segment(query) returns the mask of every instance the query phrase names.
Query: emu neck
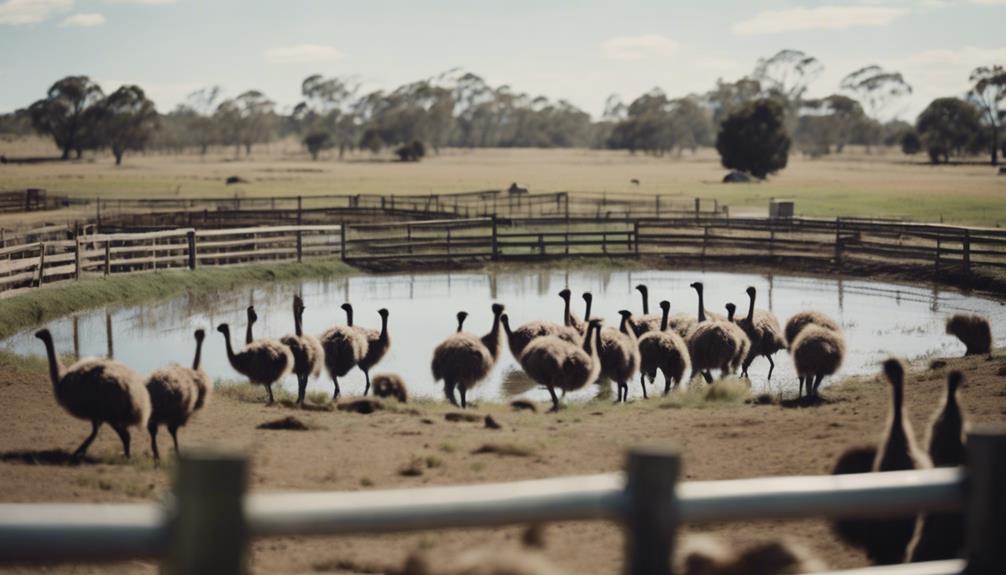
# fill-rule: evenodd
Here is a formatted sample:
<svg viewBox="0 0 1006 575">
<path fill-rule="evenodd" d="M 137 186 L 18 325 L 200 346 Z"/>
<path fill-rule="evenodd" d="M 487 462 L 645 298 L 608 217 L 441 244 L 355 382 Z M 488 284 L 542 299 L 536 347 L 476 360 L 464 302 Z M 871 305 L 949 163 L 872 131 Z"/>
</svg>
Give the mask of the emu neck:
<svg viewBox="0 0 1006 575">
<path fill-rule="evenodd" d="M 584 321 L 588 323 L 591 317 L 592 298 L 585 300 L 585 314 Z"/>
<path fill-rule="evenodd" d="M 380 341 L 388 341 L 387 323 L 388 325 L 388 315 L 382 315 L 382 322 L 380 336 L 379 335 Z"/>
<path fill-rule="evenodd" d="M 945 414 L 952 413 L 958 413 L 960 409 L 958 404 L 957 389 L 955 386 L 948 386 L 947 395 L 944 410 L 943 410 Z"/>
<path fill-rule="evenodd" d="M 254 320 L 249 318 L 246 329 L 246 345 L 250 344 L 254 341 L 253 334 L 253 328 Z"/>
<path fill-rule="evenodd" d="M 564 311 L 563 315 L 564 319 L 564 325 L 569 326 L 573 323 L 571 322 L 570 297 L 564 297 Z"/>
<path fill-rule="evenodd" d="M 233 364 L 235 358 L 235 354 L 231 342 L 230 332 L 224 332 L 226 353 L 229 361 Z"/>
<path fill-rule="evenodd" d="M 753 317 L 755 305 L 756 294 L 752 292 L 749 296 L 749 307 L 746 319 L 746 321 L 750 323 L 753 322 Z"/>
<path fill-rule="evenodd" d="M 649 314 L 648 297 L 648 290 L 644 289 L 640 290 L 642 301 L 643 314 L 645 315 Z"/>
<path fill-rule="evenodd" d="M 494 359 L 498 357 L 500 346 L 500 314 L 495 314 L 492 326 L 491 331 L 482 338 L 482 342 L 490 352 Z"/>
<path fill-rule="evenodd" d="M 596 326 L 590 325 L 588 328 L 587 333 L 584 339 L 583 344 L 583 349 L 589 356 L 593 356 L 596 350 L 594 340 L 594 334 L 597 330 Z"/>
<path fill-rule="evenodd" d="M 662 315 L 660 331 L 666 331 L 668 327 L 669 319 L 669 306 L 667 306 L 662 308 Z"/>
<path fill-rule="evenodd" d="M 43 341 L 46 349 L 49 367 L 50 377 L 54 388 L 58 387 L 61 381 L 63 368 L 56 354 L 53 342 L 51 338 L 48 338 Z"/>
<path fill-rule="evenodd" d="M 619 328 L 622 333 L 627 335 L 634 339 L 634 325 L 630 317 L 623 314 L 621 323 Z"/>
<path fill-rule="evenodd" d="M 704 309 L 704 301 L 703 292 L 702 288 L 697 290 L 698 300 L 698 312 L 697 316 L 700 323 L 706 321 L 706 317 Z"/>
<path fill-rule="evenodd" d="M 294 316 L 295 314 L 295 334 L 299 337 L 303 337 L 302 318 L 302 310 L 296 310 Z"/>
<path fill-rule="evenodd" d="M 203 342 L 202 338 L 196 340 L 196 349 L 192 369 L 196 370 L 200 369 L 201 363 L 201 354 Z"/>
<path fill-rule="evenodd" d="M 353 311 L 352 307 L 346 306 L 345 311 L 347 319 L 347 326 L 352 327 L 353 325 Z"/>
</svg>

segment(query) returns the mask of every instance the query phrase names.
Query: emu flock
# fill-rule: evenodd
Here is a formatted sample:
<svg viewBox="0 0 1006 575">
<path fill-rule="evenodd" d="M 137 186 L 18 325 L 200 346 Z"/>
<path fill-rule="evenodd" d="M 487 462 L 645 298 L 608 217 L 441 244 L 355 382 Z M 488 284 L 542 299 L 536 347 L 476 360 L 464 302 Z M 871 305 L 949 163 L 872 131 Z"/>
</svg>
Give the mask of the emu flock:
<svg viewBox="0 0 1006 575">
<path fill-rule="evenodd" d="M 508 347 L 527 375 L 550 392 L 553 412 L 560 409 L 560 396 L 606 378 L 617 385 L 617 402 L 627 402 L 630 383 L 638 371 L 643 399 L 648 398 L 647 383 L 654 383 L 658 369 L 664 375 L 664 394 L 699 376 L 709 384 L 715 369 L 722 378 L 739 372 L 745 378 L 753 360 L 764 356 L 770 365 L 767 377 L 771 379 L 775 353 L 786 348 L 791 354 L 800 384 L 797 398 L 816 399 L 822 380 L 840 369 L 846 350 L 840 325 L 820 312 L 804 311 L 789 318 L 784 330 L 772 312 L 756 308 L 757 290 L 749 286 L 747 314 L 737 318 L 734 303 L 725 304 L 726 316 L 706 309 L 702 282 L 690 284 L 697 296 L 697 313 L 671 313 L 669 301 L 660 301 L 660 314 L 650 314 L 648 286 L 635 286 L 641 296 L 642 314 L 621 309 L 619 327 L 604 327 L 601 319 L 592 317 L 593 294 L 583 292 L 584 318 L 573 313 L 569 288 L 558 292 L 563 302 L 562 322 L 537 320 L 512 327 L 502 304 L 492 303 L 493 322 L 487 334 L 480 336 L 464 331 L 467 312 L 457 313 L 457 329 L 434 349 L 431 368 L 434 381 L 443 381 L 446 400 L 465 409 L 468 391 L 487 378 L 499 358 L 505 337 Z M 73 416 L 91 422 L 92 432 L 73 454 L 82 457 L 104 423 L 118 432 L 126 457 L 130 452 L 130 428 L 147 426 L 154 458 L 158 460 L 157 431 L 166 426 L 178 451 L 178 430 L 207 402 L 213 385 L 201 366 L 201 353 L 205 332 L 196 329 L 193 367 L 172 366 L 156 370 L 145 379 L 121 361 L 87 357 L 66 368 L 59 361 L 50 332 L 44 328 L 35 334 L 45 345 L 56 399 Z M 304 301 L 297 295 L 293 298 L 294 333 L 278 339 L 255 339 L 253 329 L 257 316 L 253 307 L 248 308 L 244 347 L 234 349 L 229 324 L 219 324 L 230 365 L 254 384 L 265 386 L 269 404 L 274 401 L 272 386 L 292 372 L 298 380 L 297 406 L 303 405 L 309 379 L 320 375 L 323 366 L 333 381 L 333 401 L 341 395 L 339 380 L 356 366 L 366 377 L 365 397 L 371 389 L 371 372 L 391 347 L 388 309 L 379 309 L 380 330 L 354 325 L 353 306 L 344 302 L 345 324 L 335 325 L 316 337 L 303 332 Z M 988 321 L 981 317 L 957 315 L 947 321 L 947 331 L 965 343 L 968 354 L 990 354 L 992 339 Z M 396 374 L 374 375 L 374 395 L 408 401 L 405 381 Z"/>
</svg>

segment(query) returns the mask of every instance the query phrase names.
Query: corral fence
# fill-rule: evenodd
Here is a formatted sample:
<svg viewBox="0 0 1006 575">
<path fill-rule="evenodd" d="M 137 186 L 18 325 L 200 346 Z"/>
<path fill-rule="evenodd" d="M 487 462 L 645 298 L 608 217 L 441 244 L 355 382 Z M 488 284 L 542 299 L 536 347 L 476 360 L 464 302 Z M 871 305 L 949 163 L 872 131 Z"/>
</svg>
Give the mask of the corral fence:
<svg viewBox="0 0 1006 575">
<path fill-rule="evenodd" d="M 788 261 L 813 261 L 838 267 L 856 263 L 908 266 L 967 277 L 975 271 L 1000 272 L 1006 269 L 1006 230 L 840 218 L 830 220 L 795 218 L 722 218 L 694 214 L 688 217 L 648 218 L 540 217 L 502 218 L 498 216 L 407 221 L 388 223 L 281 225 L 216 229 L 188 228 L 143 232 L 97 233 L 95 225 L 73 229 L 57 226 L 44 228 L 0 249 L 0 292 L 7 296 L 41 285 L 88 276 L 261 262 L 298 261 L 310 257 L 340 257 L 350 263 L 492 260 L 524 260 L 585 256 L 630 257 L 644 256 L 717 262 L 752 261 L 767 257 Z"/>
<path fill-rule="evenodd" d="M 75 202 L 63 195 L 50 194 L 44 189 L 31 188 L 23 190 L 0 191 L 0 213 L 25 212 L 53 210 L 68 207 Z"/>
<path fill-rule="evenodd" d="M 1006 230 L 843 218 L 831 220 L 795 218 L 791 219 L 700 217 L 613 219 L 579 218 L 482 218 L 346 225 L 343 257 L 348 261 L 484 258 L 493 260 L 545 258 L 563 256 L 646 256 L 681 257 L 715 260 L 739 260 L 764 256 L 809 259 L 841 265 L 851 260 L 932 267 L 936 274 L 947 271 L 970 274 L 974 268 L 1006 269 Z"/>
<path fill-rule="evenodd" d="M 1006 490 L 1006 432 L 982 428 L 967 435 L 967 467 L 835 476 L 800 476 L 678 483 L 682 462 L 676 453 L 653 450 L 630 451 L 624 473 L 478 485 L 375 491 L 271 494 L 248 495 L 248 463 L 243 457 L 200 454 L 183 456 L 178 467 L 173 496 L 161 504 L 0 504 L 0 562 L 87 562 L 150 558 L 162 562 L 162 572 L 170 574 L 197 573 L 233 574 L 246 573 L 250 540 L 270 537 L 315 535 L 346 536 L 590 520 L 611 521 L 623 527 L 625 534 L 624 572 L 630 575 L 671 575 L 676 532 L 680 526 L 729 521 L 816 518 L 893 518 L 932 512 L 962 512 L 965 521 L 965 559 L 855 570 L 856 575 L 999 575 L 1006 570 Z"/>
</svg>

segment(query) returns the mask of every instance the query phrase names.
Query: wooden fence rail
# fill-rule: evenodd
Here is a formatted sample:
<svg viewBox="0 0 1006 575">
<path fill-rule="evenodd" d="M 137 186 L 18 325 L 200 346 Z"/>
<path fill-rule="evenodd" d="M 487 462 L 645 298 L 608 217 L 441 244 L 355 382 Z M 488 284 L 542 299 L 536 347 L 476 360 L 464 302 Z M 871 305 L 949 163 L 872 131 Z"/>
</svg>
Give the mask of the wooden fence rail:
<svg viewBox="0 0 1006 575">
<path fill-rule="evenodd" d="M 671 555 L 679 525 L 759 519 L 834 518 L 886 518 L 930 512 L 962 511 L 966 519 L 967 560 L 855 571 L 863 575 L 955 574 L 998 575 L 1006 568 L 1006 552 L 1001 539 L 1006 530 L 1006 501 L 1001 490 L 1006 481 L 1006 433 L 1000 428 L 972 430 L 967 439 L 968 465 L 965 469 L 938 469 L 853 475 L 783 477 L 678 483 L 681 462 L 677 453 L 647 450 L 629 452 L 625 473 L 493 484 L 380 491 L 247 495 L 247 463 L 240 457 L 199 454 L 182 456 L 172 504 L 0 504 L 0 562 L 89 561 L 148 558 L 163 559 L 165 573 L 244 573 L 248 547 L 251 538 L 310 535 L 355 535 L 567 521 L 600 520 L 618 522 L 626 531 L 626 573 L 633 575 L 672 575 Z"/>
</svg>

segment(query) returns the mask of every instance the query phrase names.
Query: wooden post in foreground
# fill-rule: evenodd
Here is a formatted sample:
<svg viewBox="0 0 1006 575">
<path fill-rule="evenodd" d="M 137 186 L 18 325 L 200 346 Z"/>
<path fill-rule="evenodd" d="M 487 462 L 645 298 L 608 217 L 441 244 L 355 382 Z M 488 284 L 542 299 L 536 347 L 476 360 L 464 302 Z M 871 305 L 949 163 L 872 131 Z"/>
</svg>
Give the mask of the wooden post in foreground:
<svg viewBox="0 0 1006 575">
<path fill-rule="evenodd" d="M 492 231 L 491 242 L 491 260 L 498 260 L 498 235 L 497 237 L 498 229 L 497 217 L 494 212 L 491 218 Z"/>
<path fill-rule="evenodd" d="M 39 243 L 40 249 L 40 253 L 38 262 L 38 266 L 37 287 L 42 287 L 44 280 L 45 260 L 46 250 L 46 246 L 44 242 Z"/>
<path fill-rule="evenodd" d="M 175 513 L 170 526 L 169 546 L 162 572 L 166 575 L 179 575 L 191 573 L 212 573 L 222 575 L 242 575 L 248 572 L 248 553 L 249 541 L 243 503 L 247 487 L 247 463 L 244 457 L 209 453 L 189 453 L 180 457 L 174 487 Z"/>
<path fill-rule="evenodd" d="M 627 498 L 625 574 L 630 575 L 672 575 L 672 556 L 678 517 L 675 487 L 680 471 L 680 456 L 674 452 L 636 449 L 630 452 L 628 456 L 626 494 Z"/>
<path fill-rule="evenodd" d="M 1006 426 L 987 426 L 974 429 L 967 437 L 967 498 L 965 510 L 965 527 L 967 554 L 967 575 L 988 575 L 1001 574 L 1006 563 L 1006 548 L 1003 537 L 1006 532 L 1006 484 Z"/>
<path fill-rule="evenodd" d="M 187 232 L 188 254 L 188 266 L 190 270 L 195 270 L 197 267 L 197 247 L 195 230 L 190 230 Z"/>
</svg>

